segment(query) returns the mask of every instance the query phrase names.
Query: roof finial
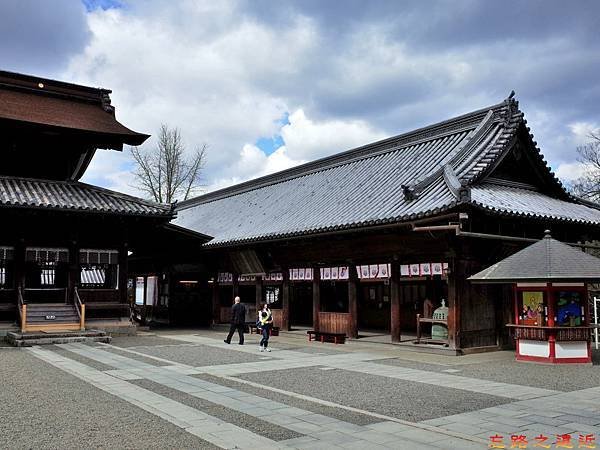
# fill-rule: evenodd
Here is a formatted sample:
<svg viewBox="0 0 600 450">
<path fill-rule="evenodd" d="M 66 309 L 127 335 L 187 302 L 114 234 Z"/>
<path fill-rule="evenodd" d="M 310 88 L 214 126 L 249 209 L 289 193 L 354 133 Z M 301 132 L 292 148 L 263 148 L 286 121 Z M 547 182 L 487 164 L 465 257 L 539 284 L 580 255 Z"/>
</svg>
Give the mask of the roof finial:
<svg viewBox="0 0 600 450">
<path fill-rule="evenodd" d="M 510 95 L 509 93 L 508 99 L 512 99 L 515 95 L 515 91 L 513 90 L 511 90 Z"/>
<path fill-rule="evenodd" d="M 547 230 L 544 230 L 544 239 L 551 239 L 551 231 L 549 229 L 545 229 Z"/>
</svg>

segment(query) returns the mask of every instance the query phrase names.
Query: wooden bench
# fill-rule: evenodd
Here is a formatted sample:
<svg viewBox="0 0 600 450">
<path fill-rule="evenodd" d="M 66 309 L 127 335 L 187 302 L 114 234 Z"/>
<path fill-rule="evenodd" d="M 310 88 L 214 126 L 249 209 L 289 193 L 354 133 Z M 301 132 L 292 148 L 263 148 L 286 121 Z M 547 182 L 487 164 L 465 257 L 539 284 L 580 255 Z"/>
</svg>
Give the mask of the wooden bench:
<svg viewBox="0 0 600 450">
<path fill-rule="evenodd" d="M 255 323 L 248 325 L 250 334 L 261 334 L 262 332 L 256 325 Z M 269 335 L 272 336 L 279 336 L 280 327 L 271 327 Z"/>
<path fill-rule="evenodd" d="M 327 342 L 332 342 L 336 344 L 344 344 L 347 336 L 343 333 L 337 333 L 323 332 L 312 330 L 307 331 L 309 341 L 318 340 L 322 343 Z"/>
</svg>

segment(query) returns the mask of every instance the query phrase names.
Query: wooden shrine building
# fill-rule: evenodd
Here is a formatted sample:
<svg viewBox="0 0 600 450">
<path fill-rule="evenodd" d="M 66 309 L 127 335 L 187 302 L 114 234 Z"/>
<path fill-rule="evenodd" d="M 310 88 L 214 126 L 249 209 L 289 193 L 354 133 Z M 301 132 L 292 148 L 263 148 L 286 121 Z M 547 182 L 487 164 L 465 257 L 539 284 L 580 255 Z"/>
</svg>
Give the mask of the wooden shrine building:
<svg viewBox="0 0 600 450">
<path fill-rule="evenodd" d="M 342 332 L 353 338 L 368 330 L 390 333 L 393 342 L 414 338 L 416 315 L 440 306 L 443 298 L 447 305 L 448 348 L 458 353 L 483 349 L 496 349 L 512 343 L 503 324 L 511 323 L 514 312 L 510 288 L 472 285 L 466 278 L 538 240 L 548 227 L 560 241 L 580 245 L 600 237 L 600 206 L 571 196 L 547 166 L 513 95 L 500 103 L 449 120 L 182 202 L 177 207 L 176 225 L 212 237 L 195 258 L 204 262 L 206 271 L 197 275 L 198 285 L 212 290 L 212 321 L 226 322 L 233 295 L 239 295 L 247 304 L 272 303 L 276 325 L 285 329 L 301 325 L 326 332 Z"/>
<path fill-rule="evenodd" d="M 9 326 L 16 322 L 23 331 L 81 329 L 95 324 L 106 327 L 129 323 L 129 305 L 127 295 L 128 273 L 127 255 L 129 251 L 141 243 L 146 235 L 167 224 L 174 214 L 170 206 L 160 205 L 80 182 L 97 149 L 122 150 L 124 144 L 139 145 L 149 136 L 132 131 L 118 122 L 107 90 L 76 85 L 25 75 L 0 71 L 0 150 L 2 157 L 0 168 L 0 220 L 3 228 L 0 237 L 0 323 Z"/>
</svg>

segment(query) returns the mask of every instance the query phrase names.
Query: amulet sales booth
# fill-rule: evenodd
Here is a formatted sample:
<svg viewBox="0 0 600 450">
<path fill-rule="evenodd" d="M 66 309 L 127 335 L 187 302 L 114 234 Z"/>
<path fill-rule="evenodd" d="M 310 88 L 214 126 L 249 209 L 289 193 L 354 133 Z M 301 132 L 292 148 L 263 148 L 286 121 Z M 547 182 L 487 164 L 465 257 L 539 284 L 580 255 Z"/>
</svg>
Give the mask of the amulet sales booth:
<svg viewBox="0 0 600 450">
<path fill-rule="evenodd" d="M 513 284 L 514 300 L 514 323 L 507 324 L 511 329 L 516 342 L 516 359 L 522 361 L 531 361 L 557 364 L 562 363 L 591 363 L 591 332 L 588 291 L 586 283 L 596 282 L 600 281 L 600 259 L 552 238 L 547 230 L 545 237 L 541 240 L 469 278 L 473 283 L 509 283 Z"/>
</svg>

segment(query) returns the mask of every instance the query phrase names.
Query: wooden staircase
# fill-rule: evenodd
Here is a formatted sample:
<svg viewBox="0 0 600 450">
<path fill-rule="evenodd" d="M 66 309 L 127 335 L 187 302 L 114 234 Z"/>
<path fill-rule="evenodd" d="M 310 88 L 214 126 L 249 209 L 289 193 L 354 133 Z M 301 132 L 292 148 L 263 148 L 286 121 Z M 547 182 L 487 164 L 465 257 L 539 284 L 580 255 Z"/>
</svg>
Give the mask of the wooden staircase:
<svg viewBox="0 0 600 450">
<path fill-rule="evenodd" d="M 26 304 L 25 330 L 30 331 L 70 330 L 80 330 L 80 320 L 78 312 L 76 308 L 73 304 L 57 303 L 41 303 L 37 304 Z"/>
<path fill-rule="evenodd" d="M 74 290 L 75 299 L 75 303 L 59 302 L 61 303 L 39 302 L 25 302 L 23 298 L 23 291 L 19 287 L 18 292 L 18 301 L 17 310 L 19 318 L 19 324 L 22 332 L 38 332 L 84 330 L 85 318 L 85 305 L 82 305 L 77 289 Z"/>
</svg>

